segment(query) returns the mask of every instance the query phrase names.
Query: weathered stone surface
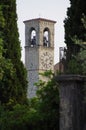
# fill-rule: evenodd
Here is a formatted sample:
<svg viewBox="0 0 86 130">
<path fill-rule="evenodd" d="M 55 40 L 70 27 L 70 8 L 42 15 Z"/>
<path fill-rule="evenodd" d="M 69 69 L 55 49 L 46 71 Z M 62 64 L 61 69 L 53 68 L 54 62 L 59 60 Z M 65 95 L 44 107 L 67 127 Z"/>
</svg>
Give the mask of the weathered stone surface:
<svg viewBox="0 0 86 130">
<path fill-rule="evenodd" d="M 59 93 L 60 91 L 60 130 L 82 130 L 82 129 L 84 130 L 84 122 L 83 118 L 85 113 L 83 110 L 84 106 L 84 90 L 83 92 L 84 88 L 84 84 L 86 80 L 86 76 L 74 75 L 62 75 L 57 77 L 56 76 L 56 80 L 59 82 L 60 86 Z"/>
<path fill-rule="evenodd" d="M 41 77 L 41 80 L 44 80 L 44 78 L 38 74 L 41 72 L 43 72 L 47 70 L 51 70 L 54 71 L 54 25 L 56 22 L 54 21 L 41 18 L 37 18 L 39 19 L 33 19 L 25 21 L 24 20 L 25 26 L 25 64 L 27 71 L 28 77 L 27 75 L 28 85 L 27 97 L 30 98 L 34 97 L 36 95 L 36 91 L 37 89 L 35 85 L 33 84 L 37 82 L 38 82 Z M 44 31 L 45 31 L 48 30 L 49 35 L 48 40 L 48 44 L 50 45 L 44 46 L 43 40 L 44 36 Z M 31 31 L 34 30 L 35 30 L 36 35 L 35 36 L 36 42 L 35 42 L 36 44 L 34 45 L 30 43 L 32 43 L 31 36 Z"/>
</svg>

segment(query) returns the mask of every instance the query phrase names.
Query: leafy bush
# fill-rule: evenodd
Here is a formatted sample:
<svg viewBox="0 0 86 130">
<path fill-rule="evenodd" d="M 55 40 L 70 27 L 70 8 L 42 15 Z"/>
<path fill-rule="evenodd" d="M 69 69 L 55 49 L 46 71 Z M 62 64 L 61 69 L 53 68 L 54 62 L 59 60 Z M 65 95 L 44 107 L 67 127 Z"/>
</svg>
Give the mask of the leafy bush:
<svg viewBox="0 0 86 130">
<path fill-rule="evenodd" d="M 42 81 L 41 80 L 38 84 L 37 82 L 39 88 L 37 92 L 37 97 L 30 99 L 29 99 L 27 104 L 19 105 L 21 104 L 16 104 L 12 101 L 14 100 L 10 100 L 10 102 L 4 106 L 0 106 L 0 130 L 34 130 L 58 130 L 59 128 L 59 101 L 58 84 L 57 84 L 52 76 L 49 77 L 51 77 L 49 81 L 47 83 Z"/>
</svg>

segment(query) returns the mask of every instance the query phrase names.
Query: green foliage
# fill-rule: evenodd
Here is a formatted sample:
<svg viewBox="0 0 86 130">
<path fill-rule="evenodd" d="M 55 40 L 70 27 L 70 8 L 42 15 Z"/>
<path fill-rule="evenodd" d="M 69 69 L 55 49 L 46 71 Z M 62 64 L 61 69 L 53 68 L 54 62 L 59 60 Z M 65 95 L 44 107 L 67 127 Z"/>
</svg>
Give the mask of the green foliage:
<svg viewBox="0 0 86 130">
<path fill-rule="evenodd" d="M 72 38 L 72 40 L 74 43 L 75 44 L 79 46 L 80 46 L 81 49 L 80 50 L 77 54 L 77 55 L 71 57 L 73 58 L 69 61 L 68 68 L 69 66 L 68 70 L 69 68 L 69 73 L 75 74 L 79 74 L 86 75 L 86 42 L 82 42 L 82 40 L 80 40 L 76 37 L 78 36 L 76 36 Z M 84 28 L 86 25 L 86 20 L 85 22 L 86 18 L 85 15 L 82 20 Z"/>
<path fill-rule="evenodd" d="M 13 65 L 10 59 L 6 59 L 3 55 L 3 53 L 7 52 L 6 51 L 3 47 L 3 33 L 0 29 L 0 37 L 1 35 L 0 40 L 0 101 L 2 102 L 6 102 L 11 96 L 12 95 L 8 94 L 12 89 L 10 85 L 11 81 L 12 80 L 14 76 L 15 70 L 13 67 Z M 0 28 L 3 29 L 5 25 L 5 21 L 2 13 L 2 9 L 0 5 L 0 17 L 1 15 L 0 20 L 1 18 L 0 24 Z M 8 85 L 10 86 L 6 87 L 8 83 L 10 84 Z"/>
<path fill-rule="evenodd" d="M 39 88 L 37 92 L 37 96 L 39 100 L 40 104 L 39 106 L 39 110 L 45 123 L 46 128 L 44 129 L 53 129 L 51 130 L 55 129 L 55 130 L 59 128 L 59 86 L 58 84 L 52 76 L 52 72 L 51 74 L 50 71 L 43 74 L 46 76 L 46 75 L 51 78 L 48 80 L 48 82 L 39 81 L 38 85 L 38 89 Z"/>
<path fill-rule="evenodd" d="M 86 43 L 85 45 L 86 41 L 86 1 L 84 0 L 70 0 L 70 6 L 67 11 L 67 17 L 64 22 L 65 32 L 65 42 L 67 46 L 66 63 L 66 71 L 64 72 L 68 72 L 69 71 L 69 73 L 84 74 L 86 73 L 85 67 L 85 63 L 81 63 L 83 54 L 86 55 L 84 50 L 86 50 Z M 85 62 L 85 59 L 82 61 Z M 71 70 L 67 70 L 68 69 L 69 69 Z"/>
<path fill-rule="evenodd" d="M 77 38 L 83 40 L 81 41 L 86 41 L 86 36 L 84 35 L 86 31 L 84 27 L 82 22 L 83 14 L 86 15 L 86 8 L 85 10 L 86 6 L 86 1 L 84 0 L 70 0 L 70 6 L 67 11 L 67 17 L 64 22 L 65 24 L 64 23 L 65 31 L 65 41 L 68 46 L 72 46 L 71 45 L 69 45 L 73 43 L 71 38 L 75 36 L 77 36 Z M 71 54 L 72 52 L 74 50 L 71 50 Z"/>
<path fill-rule="evenodd" d="M 21 60 L 21 49 L 20 45 L 19 36 L 17 25 L 17 21 L 16 6 L 16 0 L 0 0 L 0 99 L 1 103 L 8 103 L 9 105 L 10 100 L 13 100 L 13 102 L 18 103 L 22 103 L 22 104 L 26 101 L 27 83 L 27 77 L 26 70 Z"/>
<path fill-rule="evenodd" d="M 13 100 L 10 100 L 8 104 L 4 106 L 0 106 L 0 130 L 34 130 L 58 130 L 59 128 L 59 94 L 58 89 L 59 89 L 58 85 L 55 81 L 53 77 L 51 76 L 50 80 L 46 83 L 42 81 L 39 81 L 38 85 L 38 89 L 37 96 L 31 99 L 29 99 L 27 105 L 14 104 Z M 47 75 L 50 73 L 47 72 L 45 73 L 48 73 Z"/>
<path fill-rule="evenodd" d="M 22 105 L 17 104 L 13 109 L 12 111 L 4 110 L 4 113 L 3 111 L 0 117 L 0 129 L 3 130 L 13 130 L 11 129 L 16 130 L 27 130 L 26 125 L 25 127 L 25 122 L 24 122 L 27 118 L 26 113 L 27 115 L 27 108 L 24 106 L 20 106 Z"/>
<path fill-rule="evenodd" d="M 83 14 L 83 15 L 82 19 L 81 19 L 85 29 L 86 29 L 86 15 Z"/>
<path fill-rule="evenodd" d="M 70 60 L 68 64 L 67 73 L 68 73 L 71 74 L 69 73 L 74 74 L 80 74 L 82 70 L 81 71 L 81 66 L 76 59 L 75 60 L 74 58 Z"/>
<path fill-rule="evenodd" d="M 0 28 L 3 28 L 5 25 L 5 20 L 3 16 L 2 10 L 2 6 L 0 4 Z M 0 31 L 0 33 L 1 33 L 1 32 Z"/>
<path fill-rule="evenodd" d="M 45 76 L 49 78 L 50 78 L 54 75 L 53 74 L 51 70 L 47 70 L 49 71 L 45 71 L 44 73 L 39 73 L 40 75 Z"/>
<path fill-rule="evenodd" d="M 81 68 L 79 69 L 82 69 L 81 75 L 82 74 L 86 75 L 86 50 L 84 50 L 80 52 L 77 57 L 79 61 Z"/>
<path fill-rule="evenodd" d="M 41 115 L 39 115 L 39 113 L 33 108 L 29 108 L 28 106 L 24 105 L 15 104 L 17 105 L 15 106 L 14 106 L 13 110 L 9 111 L 2 108 L 4 107 L 0 107 L 1 112 L 0 115 L 0 130 L 13 130 L 11 129 L 16 130 L 40 130 L 40 129 L 45 127 L 43 125 L 42 127 Z M 45 130 L 44 128 L 43 130 Z"/>
<path fill-rule="evenodd" d="M 67 71 L 65 72 L 69 73 L 74 74 L 79 74 L 86 75 L 86 50 L 81 50 L 76 56 L 72 57 L 73 58 L 69 61 Z"/>
</svg>

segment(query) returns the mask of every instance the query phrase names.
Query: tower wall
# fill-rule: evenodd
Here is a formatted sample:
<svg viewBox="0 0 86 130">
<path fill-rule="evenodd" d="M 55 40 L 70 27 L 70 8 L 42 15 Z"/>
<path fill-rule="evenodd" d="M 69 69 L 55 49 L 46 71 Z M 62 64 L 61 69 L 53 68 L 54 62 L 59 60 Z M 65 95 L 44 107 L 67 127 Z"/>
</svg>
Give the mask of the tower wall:
<svg viewBox="0 0 86 130">
<path fill-rule="evenodd" d="M 27 74 L 28 86 L 27 97 L 30 98 L 34 97 L 36 94 L 37 86 L 36 88 L 35 83 L 39 81 L 40 79 L 42 80 L 46 80 L 41 76 L 39 74 L 40 72 L 44 72 L 48 70 L 52 70 L 53 72 L 54 68 L 54 27 L 55 21 L 39 18 L 37 19 L 35 19 L 24 21 L 25 25 L 25 65 L 27 70 Z M 33 30 L 35 34 L 34 33 L 32 37 L 32 32 Z M 45 35 L 46 33 L 46 37 Z M 47 39 L 44 39 L 45 38 Z"/>
</svg>

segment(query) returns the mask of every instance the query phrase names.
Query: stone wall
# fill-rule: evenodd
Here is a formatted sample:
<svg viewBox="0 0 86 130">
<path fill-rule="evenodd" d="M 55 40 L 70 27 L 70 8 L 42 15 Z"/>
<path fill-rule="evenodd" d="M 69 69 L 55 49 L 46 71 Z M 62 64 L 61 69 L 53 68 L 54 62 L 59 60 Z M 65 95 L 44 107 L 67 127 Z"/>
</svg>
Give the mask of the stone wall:
<svg viewBox="0 0 86 130">
<path fill-rule="evenodd" d="M 85 110 L 84 93 L 84 84 L 86 80 L 86 76 L 74 75 L 62 75 L 57 77 L 57 81 L 59 82 L 60 86 L 59 93 L 60 91 L 60 130 L 85 130 Z"/>
</svg>

